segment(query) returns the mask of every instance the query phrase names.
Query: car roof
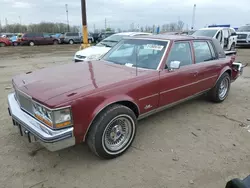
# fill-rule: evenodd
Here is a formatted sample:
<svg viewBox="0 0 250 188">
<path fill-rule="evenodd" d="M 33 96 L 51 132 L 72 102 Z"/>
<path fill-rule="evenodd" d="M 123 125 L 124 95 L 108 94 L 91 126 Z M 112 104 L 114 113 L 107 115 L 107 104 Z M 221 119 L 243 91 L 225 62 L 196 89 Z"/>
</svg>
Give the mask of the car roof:
<svg viewBox="0 0 250 188">
<path fill-rule="evenodd" d="M 129 36 L 140 35 L 138 34 L 142 35 L 144 34 L 147 35 L 152 35 L 152 33 L 140 32 L 120 32 L 122 33 L 117 33 L 113 35 L 120 35 Z"/>
<path fill-rule="evenodd" d="M 131 38 L 146 39 L 150 39 L 167 40 L 174 40 L 172 41 L 179 40 L 186 40 L 199 39 L 205 39 L 203 40 L 211 39 L 209 40 L 213 39 L 210 37 L 198 36 L 182 35 L 177 35 L 163 34 L 159 34 L 155 35 L 149 35 L 135 36 Z"/>
</svg>

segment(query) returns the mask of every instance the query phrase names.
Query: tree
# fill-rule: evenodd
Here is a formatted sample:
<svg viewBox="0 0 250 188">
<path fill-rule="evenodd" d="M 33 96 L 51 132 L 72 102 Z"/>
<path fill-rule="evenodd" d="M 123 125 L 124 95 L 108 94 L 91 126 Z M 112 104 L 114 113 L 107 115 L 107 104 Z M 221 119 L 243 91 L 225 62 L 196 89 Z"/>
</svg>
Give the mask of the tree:
<svg viewBox="0 0 250 188">
<path fill-rule="evenodd" d="M 112 31 L 111 28 L 106 28 L 106 31 Z"/>
<path fill-rule="evenodd" d="M 184 26 L 184 22 L 180 20 L 177 22 L 178 31 L 182 31 Z"/>
</svg>

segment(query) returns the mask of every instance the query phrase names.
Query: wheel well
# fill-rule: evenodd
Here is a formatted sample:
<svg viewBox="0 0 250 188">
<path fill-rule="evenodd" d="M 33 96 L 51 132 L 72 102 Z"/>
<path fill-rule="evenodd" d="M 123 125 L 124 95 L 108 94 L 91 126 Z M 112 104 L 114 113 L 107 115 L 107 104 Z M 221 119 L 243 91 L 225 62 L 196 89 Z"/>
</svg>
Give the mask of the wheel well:
<svg viewBox="0 0 250 188">
<path fill-rule="evenodd" d="M 93 123 L 100 113 L 106 109 L 108 108 L 106 107 L 108 107 L 115 104 L 119 104 L 127 107 L 131 109 L 135 114 L 138 119 L 139 115 L 139 107 L 134 103 L 130 101 L 117 101 L 119 102 L 115 102 L 110 104 L 97 113 L 94 118 L 88 128 L 87 132 L 85 134 L 84 139 L 85 141 L 88 136 L 89 130 L 90 130 Z"/>
<path fill-rule="evenodd" d="M 121 101 L 113 104 L 120 104 L 125 106 L 131 109 L 135 114 L 138 119 L 139 114 L 139 110 L 137 105 L 134 103 L 130 101 Z"/>
<path fill-rule="evenodd" d="M 229 75 L 231 79 L 232 76 L 232 71 L 230 70 L 228 70 L 224 72 L 227 72 Z"/>
</svg>

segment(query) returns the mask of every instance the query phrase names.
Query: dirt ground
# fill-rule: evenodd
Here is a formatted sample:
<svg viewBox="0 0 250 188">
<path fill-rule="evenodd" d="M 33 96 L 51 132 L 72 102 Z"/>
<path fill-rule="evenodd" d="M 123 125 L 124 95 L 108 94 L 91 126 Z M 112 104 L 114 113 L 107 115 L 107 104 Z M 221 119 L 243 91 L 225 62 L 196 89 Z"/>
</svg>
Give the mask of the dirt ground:
<svg viewBox="0 0 250 188">
<path fill-rule="evenodd" d="M 0 49 L 0 155 L 0 187 L 7 188 L 105 188 L 197 188 L 205 187 L 224 188 L 227 180 L 236 177 L 242 178 L 250 174 L 250 133 L 246 126 L 250 124 L 247 120 L 250 116 L 250 68 L 246 66 L 243 76 L 232 84 L 229 96 L 222 104 L 214 104 L 201 98 L 190 101 L 150 117 L 139 122 L 137 136 L 131 148 L 122 156 L 113 160 L 101 160 L 93 155 L 84 144 L 57 152 L 49 152 L 37 144 L 29 144 L 27 140 L 19 135 L 18 131 L 13 125 L 7 111 L 7 96 L 11 89 L 11 77 L 20 73 L 55 65 L 67 63 L 72 63 L 72 58 L 79 45 L 63 45 L 61 46 L 9 47 Z M 238 59 L 245 63 L 250 62 L 250 49 L 238 49 Z"/>
</svg>

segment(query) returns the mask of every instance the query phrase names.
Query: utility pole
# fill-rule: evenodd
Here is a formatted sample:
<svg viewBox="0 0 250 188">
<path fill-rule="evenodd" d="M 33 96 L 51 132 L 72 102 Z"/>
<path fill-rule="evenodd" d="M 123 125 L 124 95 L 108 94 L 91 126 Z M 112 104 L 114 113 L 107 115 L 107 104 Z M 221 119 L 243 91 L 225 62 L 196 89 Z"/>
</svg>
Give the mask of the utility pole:
<svg viewBox="0 0 250 188">
<path fill-rule="evenodd" d="M 86 4 L 85 0 L 81 0 L 82 17 L 82 31 L 83 39 L 83 43 L 81 47 L 82 49 L 86 48 L 90 46 L 90 44 L 88 44 L 88 37 L 87 22 L 86 8 Z"/>
<path fill-rule="evenodd" d="M 67 21 L 68 33 L 70 30 L 69 24 L 68 13 L 68 4 L 65 4 L 66 11 Z"/>
<path fill-rule="evenodd" d="M 105 17 L 105 32 L 106 34 L 107 26 L 107 19 Z"/>
<path fill-rule="evenodd" d="M 5 26 L 9 25 L 8 24 L 8 21 L 6 17 L 5 19 Z"/>
<path fill-rule="evenodd" d="M 19 16 L 20 26 L 21 24 L 21 16 Z"/>
<path fill-rule="evenodd" d="M 194 4 L 193 11 L 192 19 L 192 23 L 191 30 L 194 30 L 195 18 L 196 4 Z"/>
</svg>

